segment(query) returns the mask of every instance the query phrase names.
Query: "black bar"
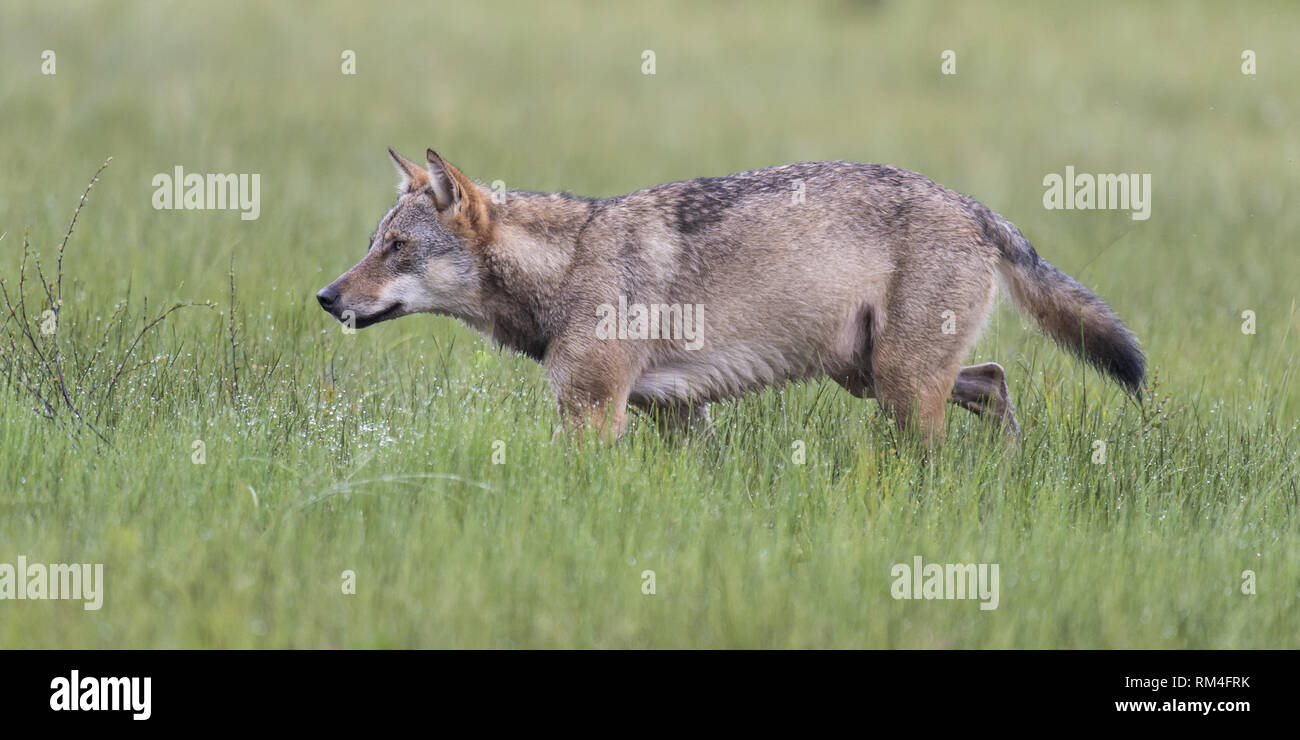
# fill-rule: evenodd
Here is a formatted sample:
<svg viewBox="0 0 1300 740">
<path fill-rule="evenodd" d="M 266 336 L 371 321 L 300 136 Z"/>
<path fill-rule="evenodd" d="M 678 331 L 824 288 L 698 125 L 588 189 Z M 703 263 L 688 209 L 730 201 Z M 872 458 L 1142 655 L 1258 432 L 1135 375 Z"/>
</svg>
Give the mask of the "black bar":
<svg viewBox="0 0 1300 740">
<path fill-rule="evenodd" d="M 816 724 L 843 718 L 864 729 L 879 716 L 926 728 L 941 726 L 1032 728 L 1091 726 L 1190 726 L 1249 727 L 1267 721 L 1290 720 L 1295 700 L 1294 654 L 1281 652 L 1036 651 L 700 652 L 308 651 L 11 651 L 0 653 L 0 714 L 6 724 L 23 719 L 49 731 L 74 725 L 246 729 L 268 718 L 294 722 L 294 727 L 332 728 L 379 719 L 420 721 L 435 717 L 475 718 L 486 729 L 517 722 L 537 729 L 562 719 L 577 728 L 606 710 L 625 715 L 628 727 L 680 721 L 685 712 L 727 728 L 795 719 Z M 52 710 L 55 679 L 71 679 L 75 670 L 80 683 L 88 677 L 150 677 L 149 719 L 133 720 L 133 711 Z M 1142 711 L 1117 711 L 1116 702 L 1156 702 Z M 1170 703 L 1215 702 L 1209 715 Z M 1247 702 L 1228 711 L 1217 702 Z"/>
</svg>

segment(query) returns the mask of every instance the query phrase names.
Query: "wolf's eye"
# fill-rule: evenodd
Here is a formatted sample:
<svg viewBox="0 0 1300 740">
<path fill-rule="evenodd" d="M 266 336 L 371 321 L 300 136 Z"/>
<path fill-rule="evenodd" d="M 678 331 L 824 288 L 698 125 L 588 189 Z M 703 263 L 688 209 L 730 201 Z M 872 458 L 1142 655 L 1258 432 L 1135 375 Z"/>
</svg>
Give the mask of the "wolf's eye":
<svg viewBox="0 0 1300 740">
<path fill-rule="evenodd" d="M 392 250 L 399 250 L 405 247 L 408 243 L 404 240 L 393 240 L 390 245 Z"/>
</svg>

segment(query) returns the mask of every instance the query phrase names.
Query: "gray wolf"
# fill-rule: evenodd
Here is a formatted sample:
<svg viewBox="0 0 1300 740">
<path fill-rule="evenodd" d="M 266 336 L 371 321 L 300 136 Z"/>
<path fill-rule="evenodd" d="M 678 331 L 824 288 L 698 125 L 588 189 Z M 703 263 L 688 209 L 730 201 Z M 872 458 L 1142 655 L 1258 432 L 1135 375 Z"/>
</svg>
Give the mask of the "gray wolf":
<svg viewBox="0 0 1300 740">
<path fill-rule="evenodd" d="M 964 368 L 962 362 L 991 313 L 997 285 L 1059 345 L 1095 366 L 1140 400 L 1145 361 L 1136 339 L 1102 299 L 1040 257 L 1017 228 L 979 202 L 913 172 L 885 165 L 838 162 L 801 163 L 666 184 L 611 198 L 491 190 L 474 182 L 431 149 L 422 167 L 389 149 L 401 177 L 397 202 L 380 221 L 364 258 L 317 294 L 320 305 L 331 314 L 360 328 L 416 312 L 451 316 L 544 365 L 562 416 L 578 432 L 590 426 L 613 438 L 624 433 L 629 405 L 648 412 L 666 431 L 707 424 L 707 404 L 782 383 L 828 376 L 857 397 L 874 397 L 900 428 L 914 430 L 928 447 L 942 439 L 947 402 L 989 417 L 1013 436 L 1018 430 L 1002 367 L 992 362 Z M 682 317 L 693 320 L 693 336 L 684 336 Z"/>
</svg>

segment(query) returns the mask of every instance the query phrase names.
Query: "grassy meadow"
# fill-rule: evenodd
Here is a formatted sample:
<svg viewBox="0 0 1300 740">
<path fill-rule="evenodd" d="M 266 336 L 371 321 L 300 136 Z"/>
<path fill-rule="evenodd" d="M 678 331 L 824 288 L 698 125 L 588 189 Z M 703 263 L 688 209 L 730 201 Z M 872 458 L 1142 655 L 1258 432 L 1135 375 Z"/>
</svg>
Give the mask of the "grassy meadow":
<svg viewBox="0 0 1300 740">
<path fill-rule="evenodd" d="M 87 181 L 110 155 L 65 247 L 57 341 L 70 395 L 45 409 L 14 370 L 34 348 L 4 341 L 0 369 L 0 563 L 104 563 L 104 607 L 87 612 L 78 601 L 0 601 L 0 648 L 1235 648 L 1300 647 L 1300 489 L 1297 485 L 1300 237 L 1300 59 L 1294 42 L 1300 11 L 1293 3 L 952 3 L 834 0 L 822 3 L 25 3 L 6 8 L 0 28 L 0 275 L 12 300 L 25 293 L 27 316 L 0 316 L 0 340 L 30 330 L 43 353 L 55 345 L 35 328 L 50 305 L 33 265 L 55 280 L 59 247 Z M 618 444 L 553 442 L 558 416 L 542 368 L 449 319 L 418 315 L 346 335 L 316 304 L 314 293 L 359 259 L 397 184 L 386 145 L 419 160 L 430 145 L 478 181 L 609 196 L 657 183 L 803 160 L 841 159 L 901 165 L 975 197 L 1016 223 L 1043 256 L 1105 297 L 1142 340 L 1151 370 L 1142 408 L 1057 349 L 1003 299 L 969 360 L 1005 365 L 1024 436 L 1009 448 L 968 412 L 950 409 L 947 445 L 926 460 L 896 438 L 873 401 L 855 400 L 830 381 L 789 386 L 714 407 L 716 434 L 684 442 L 661 439 L 644 419 Z M 891 567 L 920 555 L 928 562 L 1000 564 L 1000 605 L 985 612 L 973 601 L 891 599 Z M 190 173 L 260 173 L 260 217 L 244 221 L 235 210 L 155 210 L 152 177 L 180 166 Z M 1069 166 L 1086 173 L 1151 173 L 1152 213 L 1044 209 L 1043 177 Z M 182 306 L 132 343 L 146 323 L 177 302 Z M 956 74 L 941 74 L 943 50 L 956 51 Z M 1245 49 L 1256 52 L 1257 74 L 1242 74 Z M 355 52 L 356 75 L 342 73 L 343 50 Z M 33 252 L 20 287 L 25 229 Z M 55 52 L 55 74 L 42 74 L 43 51 Z M 642 74 L 644 50 L 654 51 L 655 75 Z"/>
</svg>

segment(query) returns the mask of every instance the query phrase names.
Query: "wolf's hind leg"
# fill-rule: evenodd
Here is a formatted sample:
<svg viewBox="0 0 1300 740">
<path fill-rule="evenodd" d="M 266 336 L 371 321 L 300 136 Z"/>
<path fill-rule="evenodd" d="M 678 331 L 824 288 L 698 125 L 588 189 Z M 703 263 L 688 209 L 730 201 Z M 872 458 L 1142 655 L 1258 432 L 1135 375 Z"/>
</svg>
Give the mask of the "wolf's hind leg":
<svg viewBox="0 0 1300 740">
<path fill-rule="evenodd" d="M 915 367 L 899 373 L 893 372 L 887 363 L 878 363 L 877 367 L 885 372 L 879 373 L 875 389 L 875 395 L 882 408 L 894 421 L 902 433 L 914 428 L 920 435 L 922 443 L 929 449 L 942 442 L 944 435 L 944 411 L 955 373 L 919 373 Z"/>
<path fill-rule="evenodd" d="M 831 378 L 853 396 L 860 398 L 875 398 L 871 382 L 869 369 L 859 370 L 855 368 L 844 372 L 830 374 Z"/>
<path fill-rule="evenodd" d="M 707 404 L 682 402 L 672 403 L 643 401 L 633 404 L 654 420 L 661 435 L 665 437 L 675 437 L 700 432 L 710 432 L 712 428 Z"/>
<path fill-rule="evenodd" d="M 978 365 L 963 367 L 955 382 L 950 399 L 951 403 L 967 409 L 981 416 L 987 416 L 1002 425 L 1007 435 L 1014 438 L 1018 436 L 1019 429 L 1005 379 L 1004 367 L 994 361 Z"/>
<path fill-rule="evenodd" d="M 960 368 L 959 356 L 935 342 L 915 341 L 916 329 L 909 330 L 902 322 L 897 322 L 886 329 L 871 358 L 871 388 L 881 407 L 903 433 L 913 429 L 920 434 L 922 443 L 928 448 L 936 446 L 943 439 L 946 402 Z"/>
<path fill-rule="evenodd" d="M 946 407 L 962 368 L 962 361 L 973 344 L 993 305 L 994 287 L 991 271 L 979 263 L 946 262 L 930 266 L 930 272 L 917 272 L 909 278 L 905 275 L 891 288 L 893 295 L 871 355 L 871 384 L 883 410 L 903 429 L 915 426 L 926 446 L 932 447 L 943 440 Z"/>
</svg>

